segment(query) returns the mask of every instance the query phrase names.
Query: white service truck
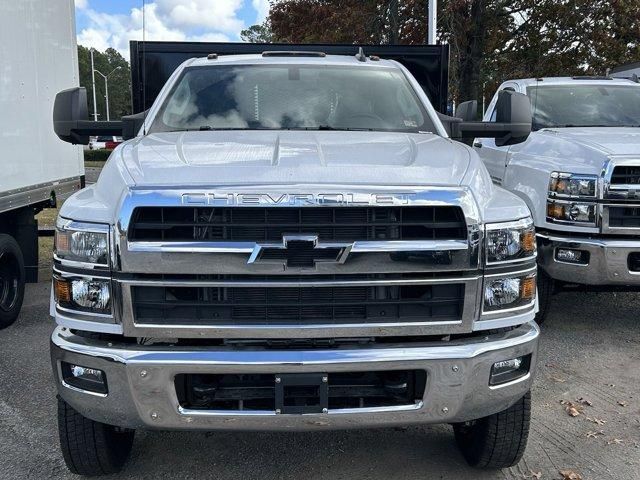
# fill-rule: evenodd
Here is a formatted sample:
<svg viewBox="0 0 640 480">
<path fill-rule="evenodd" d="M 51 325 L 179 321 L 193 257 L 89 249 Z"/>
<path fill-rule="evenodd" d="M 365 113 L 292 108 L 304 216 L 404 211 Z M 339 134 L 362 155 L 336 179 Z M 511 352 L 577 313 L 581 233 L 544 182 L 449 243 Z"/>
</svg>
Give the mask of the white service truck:
<svg viewBox="0 0 640 480">
<path fill-rule="evenodd" d="M 606 77 L 559 77 L 513 80 L 504 82 L 489 105 L 484 117 L 487 122 L 495 121 L 500 92 L 510 91 L 528 95 L 532 106 L 532 133 L 525 142 L 509 146 L 499 146 L 492 138 L 476 138 L 473 144 L 495 183 L 520 196 L 530 208 L 535 223 L 538 245 L 540 311 L 537 317 L 539 323 L 543 320 L 549 304 L 550 294 L 561 288 L 583 288 L 587 290 L 640 290 L 640 86 L 636 81 Z M 467 119 L 471 116 L 471 108 L 466 107 Z"/>
<path fill-rule="evenodd" d="M 27 2 L 1 2 L 0 7 L 0 106 L 0 329 L 8 326 L 16 320 L 22 304 L 25 282 L 36 282 L 38 274 L 38 229 L 35 215 L 44 208 L 55 207 L 62 199 L 81 188 L 84 172 L 81 148 L 60 142 L 51 128 L 51 117 L 56 93 L 62 89 L 79 85 L 74 17 L 74 0 L 56 1 L 38 0 Z"/>
<path fill-rule="evenodd" d="M 531 129 L 531 108 L 526 96 L 511 92 L 501 94 L 499 123 L 459 122 L 438 115 L 417 80 L 398 62 L 363 55 L 331 55 L 297 50 L 247 55 L 210 55 L 185 61 L 171 76 L 146 115 L 126 116 L 122 122 L 88 122 L 85 89 L 61 91 L 56 100 L 54 127 L 62 141 L 85 144 L 91 134 L 122 134 L 127 140 L 113 151 L 96 184 L 71 197 L 61 208 L 56 235 L 52 308 L 57 325 L 51 339 L 51 358 L 58 390 L 60 443 L 67 466 L 75 473 L 93 475 L 117 472 L 128 458 L 136 429 L 201 430 L 318 430 L 432 423 L 452 423 L 458 444 L 471 465 L 493 469 L 515 465 L 524 453 L 530 420 L 530 392 L 537 356 L 535 236 L 529 210 L 520 198 L 494 185 L 475 151 L 453 138 L 471 138 L 489 132 L 505 145 L 524 141 Z"/>
</svg>

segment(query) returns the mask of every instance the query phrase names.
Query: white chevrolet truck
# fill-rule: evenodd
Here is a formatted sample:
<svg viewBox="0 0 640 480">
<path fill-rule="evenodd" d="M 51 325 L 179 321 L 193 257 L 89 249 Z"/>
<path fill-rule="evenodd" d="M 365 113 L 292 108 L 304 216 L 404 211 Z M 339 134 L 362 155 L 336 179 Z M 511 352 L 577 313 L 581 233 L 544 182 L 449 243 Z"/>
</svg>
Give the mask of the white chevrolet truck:
<svg viewBox="0 0 640 480">
<path fill-rule="evenodd" d="M 474 148 L 481 157 L 495 183 L 518 195 L 528 204 L 533 216 L 538 239 L 540 310 L 537 320 L 540 324 L 549 303 L 550 293 L 561 288 L 580 286 L 586 289 L 640 290 L 640 85 L 634 81 L 607 77 L 575 77 L 513 80 L 503 83 L 485 113 L 485 121 L 495 120 L 499 92 L 511 91 L 528 95 L 532 104 L 533 131 L 526 141 L 513 146 L 498 146 L 492 138 L 476 138 Z"/>
<path fill-rule="evenodd" d="M 57 94 L 53 128 L 62 140 L 84 144 L 90 135 L 122 135 L 128 140 L 114 150 L 97 183 L 72 196 L 61 208 L 56 237 L 51 312 L 57 324 L 51 339 L 51 358 L 59 395 L 59 429 L 62 452 L 70 471 L 90 476 L 118 471 L 127 459 L 136 429 L 223 430 L 316 430 L 438 423 L 450 423 L 466 460 L 475 467 L 500 468 L 516 464 L 524 452 L 530 421 L 530 393 L 537 357 L 536 241 L 530 211 L 523 200 L 494 184 L 475 151 L 452 138 L 472 138 L 489 131 L 500 143 L 515 144 L 526 139 L 531 127 L 531 110 L 527 96 L 507 91 L 500 96 L 500 123 L 460 122 L 438 115 L 414 77 L 401 64 L 372 56 L 273 51 L 259 55 L 215 56 L 188 60 L 174 72 L 148 112 L 115 122 L 87 122 L 86 91 L 76 88 Z"/>
</svg>

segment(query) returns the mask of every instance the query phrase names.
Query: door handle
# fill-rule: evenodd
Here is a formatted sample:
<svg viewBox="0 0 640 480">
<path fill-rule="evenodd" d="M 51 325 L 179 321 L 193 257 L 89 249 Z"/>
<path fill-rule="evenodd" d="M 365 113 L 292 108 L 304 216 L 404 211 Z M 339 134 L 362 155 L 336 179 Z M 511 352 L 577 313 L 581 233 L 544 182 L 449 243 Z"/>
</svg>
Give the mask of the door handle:
<svg viewBox="0 0 640 480">
<path fill-rule="evenodd" d="M 473 147 L 480 148 L 482 148 L 483 144 L 480 142 L 473 142 Z"/>
</svg>

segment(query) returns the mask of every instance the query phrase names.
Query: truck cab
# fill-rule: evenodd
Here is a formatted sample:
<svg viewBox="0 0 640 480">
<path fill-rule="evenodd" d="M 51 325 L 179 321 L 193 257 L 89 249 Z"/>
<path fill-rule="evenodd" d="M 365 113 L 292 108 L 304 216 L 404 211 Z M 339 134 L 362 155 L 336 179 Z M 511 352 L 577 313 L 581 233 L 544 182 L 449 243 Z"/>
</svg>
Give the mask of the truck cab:
<svg viewBox="0 0 640 480">
<path fill-rule="evenodd" d="M 532 108 L 532 133 L 525 142 L 510 146 L 497 146 L 493 139 L 475 138 L 473 146 L 482 159 L 494 182 L 521 197 L 531 209 L 537 233 L 539 254 L 538 260 L 542 273 L 539 277 L 541 297 L 541 314 L 546 310 L 550 292 L 563 286 L 584 285 L 588 288 L 637 290 L 640 286 L 640 203 L 640 85 L 631 80 L 602 77 L 567 77 L 512 80 L 503 83 L 485 112 L 484 121 L 495 120 L 497 99 L 500 91 L 513 91 L 529 96 Z"/>
<path fill-rule="evenodd" d="M 128 456 L 136 429 L 199 430 L 307 430 L 435 423 L 452 423 L 458 444 L 471 466 L 502 468 L 518 463 L 525 447 L 530 418 L 530 389 L 535 374 L 539 330 L 536 324 L 536 244 L 531 215 L 525 201 L 495 185 L 474 150 L 451 138 L 418 82 L 401 64 L 373 56 L 281 51 L 250 55 L 211 55 L 186 61 L 175 71 L 146 114 L 122 120 L 127 140 L 113 151 L 96 184 L 71 197 L 63 206 L 58 223 L 51 310 L 57 324 L 51 338 L 51 355 L 59 396 L 60 443 L 68 467 L 76 473 L 94 475 L 119 471 Z M 59 93 L 53 127 L 63 141 L 81 143 L 97 130 L 114 130 L 117 124 L 87 122 L 82 88 Z M 531 121 L 528 99 L 507 93 L 498 101 L 509 111 Z M 523 122 L 495 127 L 496 136 L 522 139 Z M 450 122 L 450 132 L 475 132 L 487 125 Z"/>
</svg>

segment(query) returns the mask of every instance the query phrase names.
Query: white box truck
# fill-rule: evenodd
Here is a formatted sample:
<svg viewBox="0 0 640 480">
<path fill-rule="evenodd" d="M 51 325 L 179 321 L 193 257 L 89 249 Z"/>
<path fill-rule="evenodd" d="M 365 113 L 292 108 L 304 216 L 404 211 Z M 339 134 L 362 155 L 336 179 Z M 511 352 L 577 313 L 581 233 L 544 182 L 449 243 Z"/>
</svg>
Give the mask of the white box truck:
<svg viewBox="0 0 640 480">
<path fill-rule="evenodd" d="M 25 282 L 37 281 L 38 267 L 38 230 L 35 215 L 43 209 L 56 206 L 68 195 L 80 189 L 85 178 L 81 148 L 60 142 L 52 130 L 51 117 L 55 95 L 59 90 L 79 85 L 74 6 L 74 0 L 36 0 L 28 2 L 0 2 L 0 304 L 0 329 L 14 323 L 19 313 L 24 293 Z"/>
</svg>

